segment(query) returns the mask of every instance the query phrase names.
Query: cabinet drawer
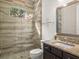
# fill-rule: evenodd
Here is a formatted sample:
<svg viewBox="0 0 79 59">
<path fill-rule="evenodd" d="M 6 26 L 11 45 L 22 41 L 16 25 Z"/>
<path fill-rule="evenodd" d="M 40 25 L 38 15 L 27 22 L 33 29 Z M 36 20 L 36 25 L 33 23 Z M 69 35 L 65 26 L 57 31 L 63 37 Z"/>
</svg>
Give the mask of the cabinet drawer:
<svg viewBox="0 0 79 59">
<path fill-rule="evenodd" d="M 79 59 L 79 58 L 73 55 L 69 54 L 65 52 L 63 54 L 63 59 Z"/>
<path fill-rule="evenodd" d="M 56 48 L 51 48 L 51 53 L 52 53 L 58 56 L 58 57 L 62 57 L 62 51 Z"/>
<path fill-rule="evenodd" d="M 44 43 L 43 45 L 43 49 L 49 51 L 50 52 L 51 51 L 51 47 L 49 45 Z"/>
</svg>

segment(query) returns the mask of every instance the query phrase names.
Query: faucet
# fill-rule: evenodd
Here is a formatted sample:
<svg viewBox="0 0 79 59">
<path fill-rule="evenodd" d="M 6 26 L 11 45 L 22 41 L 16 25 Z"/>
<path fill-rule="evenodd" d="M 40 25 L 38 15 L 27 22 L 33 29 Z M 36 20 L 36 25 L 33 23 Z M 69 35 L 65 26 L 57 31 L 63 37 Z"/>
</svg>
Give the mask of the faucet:
<svg viewBox="0 0 79 59">
<path fill-rule="evenodd" d="M 74 46 L 73 42 L 74 40 L 72 42 L 71 38 L 64 37 L 64 40 L 63 40 L 65 44 L 73 45 Z M 71 40 L 68 40 L 69 39 Z"/>
</svg>

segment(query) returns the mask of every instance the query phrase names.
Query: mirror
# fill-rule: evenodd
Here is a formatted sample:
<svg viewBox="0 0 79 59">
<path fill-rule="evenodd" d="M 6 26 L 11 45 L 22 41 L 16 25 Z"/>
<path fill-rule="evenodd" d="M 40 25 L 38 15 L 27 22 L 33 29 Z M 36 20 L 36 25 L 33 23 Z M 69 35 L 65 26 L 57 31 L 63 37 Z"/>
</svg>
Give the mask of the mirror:
<svg viewBox="0 0 79 59">
<path fill-rule="evenodd" d="M 70 3 L 66 6 L 65 7 L 61 7 L 57 8 L 56 12 L 57 20 L 57 33 L 73 34 L 78 35 L 79 35 L 79 1 L 75 1 L 77 2 Z"/>
</svg>

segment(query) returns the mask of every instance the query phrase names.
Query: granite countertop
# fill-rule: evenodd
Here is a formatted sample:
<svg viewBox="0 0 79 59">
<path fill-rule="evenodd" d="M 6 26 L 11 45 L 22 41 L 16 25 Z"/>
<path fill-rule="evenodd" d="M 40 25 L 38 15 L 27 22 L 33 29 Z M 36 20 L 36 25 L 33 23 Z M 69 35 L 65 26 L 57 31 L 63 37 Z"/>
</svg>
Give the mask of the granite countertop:
<svg viewBox="0 0 79 59">
<path fill-rule="evenodd" d="M 60 49 L 64 51 L 74 55 L 79 57 L 79 44 L 74 44 L 73 42 L 74 46 L 70 48 L 64 48 L 60 46 L 62 45 L 58 46 L 53 43 L 57 42 L 61 42 L 57 40 L 51 40 L 53 41 L 49 40 L 51 41 L 44 41 L 42 42 L 52 46 L 53 47 L 55 47 Z"/>
</svg>

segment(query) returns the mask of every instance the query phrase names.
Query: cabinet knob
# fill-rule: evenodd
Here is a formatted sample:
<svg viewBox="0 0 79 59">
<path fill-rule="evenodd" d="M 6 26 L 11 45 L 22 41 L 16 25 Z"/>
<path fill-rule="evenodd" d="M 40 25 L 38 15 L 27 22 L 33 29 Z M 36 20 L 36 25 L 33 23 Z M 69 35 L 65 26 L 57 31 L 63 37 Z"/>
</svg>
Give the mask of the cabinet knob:
<svg viewBox="0 0 79 59">
<path fill-rule="evenodd" d="M 45 47 L 45 49 L 49 49 L 49 47 Z"/>
</svg>

